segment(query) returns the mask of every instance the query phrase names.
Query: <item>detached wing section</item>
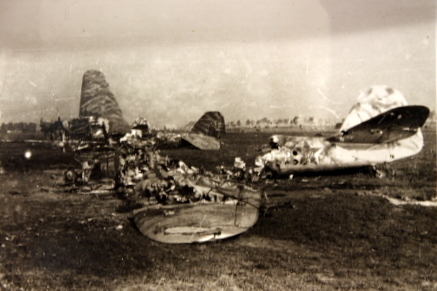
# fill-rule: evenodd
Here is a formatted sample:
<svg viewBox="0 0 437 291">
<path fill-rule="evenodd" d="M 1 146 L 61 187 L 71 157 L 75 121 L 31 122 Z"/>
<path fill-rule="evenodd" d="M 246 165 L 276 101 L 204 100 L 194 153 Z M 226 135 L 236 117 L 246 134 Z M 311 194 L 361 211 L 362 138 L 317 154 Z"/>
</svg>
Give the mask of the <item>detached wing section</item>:
<svg viewBox="0 0 437 291">
<path fill-rule="evenodd" d="M 224 136 L 226 129 L 223 115 L 217 111 L 212 112 L 206 112 L 198 121 L 187 135 L 182 137 L 186 141 L 196 147 L 203 150 L 216 150 L 220 149 L 220 139 Z"/>
<path fill-rule="evenodd" d="M 109 86 L 105 79 L 105 76 L 100 71 L 90 70 L 84 74 L 83 79 L 81 95 L 80 108 L 79 117 L 88 117 L 93 116 L 97 118 L 101 117 L 107 119 L 109 122 L 109 128 L 108 133 L 111 135 L 120 135 L 124 134 L 130 130 L 130 125 L 123 119 L 122 112 L 113 94 L 109 89 Z"/>
</svg>

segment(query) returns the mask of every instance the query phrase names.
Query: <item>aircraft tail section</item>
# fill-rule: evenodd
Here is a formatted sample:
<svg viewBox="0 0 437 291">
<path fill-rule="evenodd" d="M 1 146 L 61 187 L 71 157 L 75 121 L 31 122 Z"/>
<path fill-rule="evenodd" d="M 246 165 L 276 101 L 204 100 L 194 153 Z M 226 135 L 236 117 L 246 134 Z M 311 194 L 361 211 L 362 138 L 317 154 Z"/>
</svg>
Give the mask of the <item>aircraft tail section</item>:
<svg viewBox="0 0 437 291">
<path fill-rule="evenodd" d="M 340 132 L 346 131 L 355 126 L 392 109 L 402 106 L 406 106 L 408 104 L 402 93 L 395 89 L 385 86 L 374 86 L 365 92 L 361 93 L 357 100 L 357 103 L 353 106 L 348 115 L 345 119 L 340 129 Z"/>
<path fill-rule="evenodd" d="M 124 134 L 130 130 L 130 127 L 123 117 L 122 112 L 112 92 L 109 90 L 109 86 L 105 79 L 105 76 L 100 71 L 94 70 L 90 70 L 84 73 L 82 85 L 79 117 L 86 117 L 93 116 L 97 118 L 101 117 L 109 121 L 109 127 L 108 134 Z"/>
<path fill-rule="evenodd" d="M 401 106 L 387 111 L 350 128 L 346 131 L 342 131 L 337 135 L 326 140 L 333 142 L 360 143 L 375 144 L 385 143 L 408 138 L 416 134 L 424 124 L 428 117 L 430 112 L 427 107 L 415 105 L 416 106 Z"/>
<path fill-rule="evenodd" d="M 353 144 L 354 149 L 347 152 L 352 153 L 351 158 L 361 161 L 365 161 L 374 164 L 389 162 L 407 157 L 412 156 L 420 152 L 423 147 L 423 137 L 421 129 L 429 114 L 429 109 L 424 106 L 408 106 L 405 98 L 398 90 L 390 88 L 386 86 L 373 86 L 366 92 L 361 94 L 345 120 L 337 135 L 326 140 L 339 146 L 339 147 L 347 144 Z M 350 162 L 344 160 L 345 154 L 333 154 L 335 147 L 330 147 L 328 151 L 325 148 L 326 155 L 331 161 L 333 157 L 342 157 L 341 163 Z M 358 144 L 365 144 L 369 147 L 361 150 L 356 146 Z"/>
<path fill-rule="evenodd" d="M 223 115 L 217 111 L 212 111 L 210 112 L 206 112 L 194 125 L 191 129 L 189 133 L 183 136 L 182 135 L 182 139 L 199 149 L 204 150 L 216 150 L 220 149 L 221 139 L 225 133 L 225 124 Z"/>
<path fill-rule="evenodd" d="M 375 86 L 366 92 L 361 94 L 345 120 L 339 132 L 335 136 L 322 140 L 317 137 L 286 137 L 279 135 L 272 136 L 270 142 L 270 152 L 256 158 L 255 164 L 277 175 L 288 177 L 295 174 L 317 174 L 324 172 L 338 171 L 342 172 L 391 162 L 418 154 L 422 149 L 424 145 L 421 129 L 429 115 L 429 109 L 424 106 L 416 105 L 408 106 L 405 98 L 399 91 L 385 86 Z"/>
<path fill-rule="evenodd" d="M 191 129 L 190 134 L 202 134 L 216 138 L 221 139 L 224 135 L 226 131 L 225 127 L 225 123 L 223 115 L 217 111 L 211 111 L 205 113 L 195 124 Z"/>
</svg>

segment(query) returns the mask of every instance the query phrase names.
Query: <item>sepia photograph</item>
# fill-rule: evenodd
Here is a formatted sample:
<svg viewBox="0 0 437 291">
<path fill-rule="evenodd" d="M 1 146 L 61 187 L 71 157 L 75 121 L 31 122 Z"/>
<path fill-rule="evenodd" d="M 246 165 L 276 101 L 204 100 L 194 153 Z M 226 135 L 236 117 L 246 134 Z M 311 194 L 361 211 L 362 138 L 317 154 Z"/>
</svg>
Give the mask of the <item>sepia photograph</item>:
<svg viewBox="0 0 437 291">
<path fill-rule="evenodd" d="M 242 0 L 238 1 L 198 0 L 0 0 L 0 290 L 111 290 L 130 291 L 163 290 L 276 290 L 437 290 L 437 158 L 436 105 L 437 98 L 436 21 L 437 3 L 433 0 Z"/>
</svg>

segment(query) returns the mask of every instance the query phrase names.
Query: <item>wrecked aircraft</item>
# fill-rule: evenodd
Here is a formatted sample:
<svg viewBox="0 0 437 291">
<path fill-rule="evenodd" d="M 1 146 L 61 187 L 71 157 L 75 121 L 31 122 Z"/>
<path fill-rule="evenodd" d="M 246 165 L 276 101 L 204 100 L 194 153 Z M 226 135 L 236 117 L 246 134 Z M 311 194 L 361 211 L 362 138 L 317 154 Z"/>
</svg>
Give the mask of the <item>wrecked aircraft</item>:
<svg viewBox="0 0 437 291">
<path fill-rule="evenodd" d="M 181 133 L 157 132 L 150 129 L 147 120 L 140 118 L 135 121 L 132 127 L 127 123 L 115 98 L 111 91 L 102 72 L 94 70 L 90 70 L 84 73 L 81 91 L 79 118 L 49 123 L 41 121 L 41 128 L 49 140 L 62 149 L 73 151 L 77 160 L 82 164 L 83 170 L 88 175 L 82 175 L 83 182 L 87 182 L 93 172 L 97 172 L 104 177 L 113 178 L 116 172 L 114 158 L 121 141 L 125 140 L 140 139 L 143 144 L 154 144 L 154 149 L 176 147 L 191 145 L 197 148 L 207 150 L 219 150 L 221 139 L 225 132 L 224 118 L 220 112 L 206 112 L 188 133 Z M 29 142 L 39 142 L 33 140 Z"/>
<path fill-rule="evenodd" d="M 56 137 L 61 137 L 60 146 L 69 148 L 74 151 L 76 160 L 83 166 L 80 174 L 73 169 L 66 170 L 64 177 L 65 184 L 71 187 L 93 189 L 91 181 L 93 175 L 99 178 L 112 178 L 109 187 L 98 186 L 96 191 L 102 191 L 111 188 L 124 196 L 128 202 L 143 207 L 134 211 L 133 220 L 140 232 L 151 239 L 166 243 L 183 243 L 202 242 L 227 238 L 245 232 L 256 223 L 263 191 L 245 186 L 238 175 L 229 170 L 215 174 L 188 166 L 182 161 L 171 160 L 159 154 L 159 148 L 169 148 L 190 145 L 203 150 L 218 150 L 225 131 L 224 118 L 220 112 L 206 112 L 195 124 L 188 133 L 158 132 L 152 131 L 146 119 L 138 118 L 130 128 L 123 118 L 122 113 L 101 72 L 95 71 L 86 71 L 83 80 L 79 118 L 68 121 L 58 121 L 52 128 L 56 129 Z"/>
<path fill-rule="evenodd" d="M 115 166 L 114 161 L 118 140 L 130 130 L 130 126 L 123 117 L 122 112 L 102 73 L 95 70 L 90 70 L 84 73 L 82 84 L 79 114 L 79 118 L 63 122 L 64 137 L 59 145 L 64 148 L 68 148 L 74 152 L 75 158 L 82 166 L 82 171 L 81 175 L 83 184 L 88 182 L 92 174 L 96 172 L 102 177 L 115 177 Z"/>
<path fill-rule="evenodd" d="M 256 158 L 255 165 L 265 174 L 277 177 L 288 177 L 298 174 L 310 174 L 331 173 L 337 171 L 345 171 L 367 167 L 374 167 L 379 164 L 384 164 L 415 155 L 420 152 L 423 147 L 423 138 L 421 129 L 429 114 L 429 108 L 422 106 L 408 106 L 405 97 L 398 91 L 385 86 L 374 86 L 365 93 L 361 94 L 337 134 L 329 138 L 317 137 L 295 137 L 279 135 L 275 135 L 270 138 L 270 152 Z"/>
<path fill-rule="evenodd" d="M 60 118 L 54 123 L 49 123 L 41 121 L 41 130 L 45 133 L 54 135 L 58 141 L 61 139 L 61 141 L 73 145 L 82 142 L 87 142 L 104 141 L 110 138 L 115 139 L 124 135 L 130 130 L 130 126 L 124 118 L 121 110 L 113 94 L 109 89 L 109 86 L 105 79 L 103 73 L 95 70 L 89 70 L 83 75 L 79 113 L 79 117 L 74 119 L 61 121 Z"/>
</svg>

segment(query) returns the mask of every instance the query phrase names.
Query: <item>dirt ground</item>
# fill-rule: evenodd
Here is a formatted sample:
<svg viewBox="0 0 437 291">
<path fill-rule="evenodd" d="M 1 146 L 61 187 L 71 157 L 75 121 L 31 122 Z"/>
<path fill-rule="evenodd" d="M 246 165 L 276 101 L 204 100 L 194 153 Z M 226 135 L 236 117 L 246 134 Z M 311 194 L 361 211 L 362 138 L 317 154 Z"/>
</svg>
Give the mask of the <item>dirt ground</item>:
<svg viewBox="0 0 437 291">
<path fill-rule="evenodd" d="M 399 201 L 436 201 L 436 135 L 433 129 L 425 131 L 425 147 L 419 155 L 392 164 L 383 170 L 388 174 L 381 179 L 373 177 L 367 171 L 350 175 L 295 177 L 291 180 L 269 182 L 258 186 L 265 187 L 269 198 L 256 225 L 246 233 L 234 238 L 205 244 L 171 245 L 155 242 L 141 235 L 131 221 L 131 212 L 125 201 L 115 194 L 80 194 L 66 191 L 59 184 L 65 169 L 78 166 L 71 155 L 40 144 L 14 143 L 0 143 L 0 157 L 4 170 L 0 177 L 0 290 L 279 290 L 437 290 L 437 217 L 436 207 L 392 204 L 387 198 L 395 198 Z M 265 133 L 231 133 L 226 135 L 223 148 L 218 153 L 184 149 L 162 152 L 191 164 L 212 170 L 220 164 L 231 165 L 234 157 L 241 156 L 250 166 L 257 154 L 256 150 L 270 135 Z M 26 149 L 32 150 L 32 158 L 26 159 L 23 155 Z"/>
</svg>

